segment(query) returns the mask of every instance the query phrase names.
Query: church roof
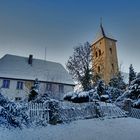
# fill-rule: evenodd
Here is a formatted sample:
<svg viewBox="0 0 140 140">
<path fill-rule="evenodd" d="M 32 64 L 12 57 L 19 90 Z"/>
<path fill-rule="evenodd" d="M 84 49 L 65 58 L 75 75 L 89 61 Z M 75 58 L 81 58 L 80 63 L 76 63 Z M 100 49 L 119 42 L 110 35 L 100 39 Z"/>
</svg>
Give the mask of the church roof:
<svg viewBox="0 0 140 140">
<path fill-rule="evenodd" d="M 118 40 L 115 40 L 112 36 L 105 32 L 105 31 L 103 27 L 102 22 L 100 25 L 99 31 L 97 32 L 96 39 L 95 39 L 93 44 L 100 40 L 100 39 L 105 38 L 103 37 L 116 41 Z"/>
<path fill-rule="evenodd" d="M 37 59 L 32 58 L 32 64 L 29 64 L 29 58 L 20 56 L 13 55 L 7 54 L 1 58 L 0 61 L 0 77 L 3 78 L 17 79 L 30 80 L 35 80 L 37 77 L 39 81 L 48 82 L 61 83 L 70 85 L 74 85 L 74 83 L 71 76 L 68 73 L 64 67 L 59 63 L 48 61 Z"/>
</svg>

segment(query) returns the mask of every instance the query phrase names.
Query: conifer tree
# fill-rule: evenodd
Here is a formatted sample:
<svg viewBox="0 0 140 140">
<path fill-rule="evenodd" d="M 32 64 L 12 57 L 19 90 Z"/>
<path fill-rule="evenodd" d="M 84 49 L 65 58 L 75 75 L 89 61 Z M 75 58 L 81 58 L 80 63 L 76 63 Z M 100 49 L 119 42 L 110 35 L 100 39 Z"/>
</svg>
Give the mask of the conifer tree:
<svg viewBox="0 0 140 140">
<path fill-rule="evenodd" d="M 131 80 L 132 81 L 136 78 L 136 74 L 132 65 L 133 64 L 130 64 L 129 71 L 129 86 L 131 84 Z"/>
<path fill-rule="evenodd" d="M 100 96 L 104 94 L 105 89 L 105 85 L 103 81 L 104 80 L 99 80 L 97 84 L 97 94 Z"/>
<path fill-rule="evenodd" d="M 36 99 L 37 96 L 39 92 L 39 82 L 37 78 L 36 78 L 34 82 L 34 84 L 31 88 L 31 89 L 28 100 L 29 101 Z"/>
</svg>

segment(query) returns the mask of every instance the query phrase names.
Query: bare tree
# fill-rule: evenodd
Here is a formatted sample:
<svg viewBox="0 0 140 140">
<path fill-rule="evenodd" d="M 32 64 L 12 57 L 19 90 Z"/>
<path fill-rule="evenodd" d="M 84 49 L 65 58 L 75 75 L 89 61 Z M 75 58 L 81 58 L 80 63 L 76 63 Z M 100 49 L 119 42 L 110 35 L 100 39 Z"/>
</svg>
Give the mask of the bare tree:
<svg viewBox="0 0 140 140">
<path fill-rule="evenodd" d="M 83 44 L 85 45 L 80 45 L 74 48 L 74 52 L 72 56 L 70 56 L 66 65 L 66 66 L 70 73 L 76 81 L 80 82 L 83 87 L 84 90 L 89 90 L 91 87 L 92 74 L 91 67 L 92 69 L 91 64 L 91 47 L 89 43 L 87 42 L 85 43 Z"/>
</svg>

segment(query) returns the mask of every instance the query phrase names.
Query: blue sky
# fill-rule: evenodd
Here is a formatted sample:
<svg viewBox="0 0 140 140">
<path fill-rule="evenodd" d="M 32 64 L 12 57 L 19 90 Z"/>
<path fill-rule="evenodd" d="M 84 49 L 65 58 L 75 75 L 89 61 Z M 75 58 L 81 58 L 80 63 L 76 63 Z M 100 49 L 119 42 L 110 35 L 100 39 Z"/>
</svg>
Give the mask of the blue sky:
<svg viewBox="0 0 140 140">
<path fill-rule="evenodd" d="M 93 42 L 96 36 L 99 27 L 100 21 L 101 16 L 103 20 L 103 25 L 106 32 L 110 33 L 114 38 L 118 40 L 117 45 L 119 64 L 122 64 L 122 70 L 127 72 L 130 64 L 132 63 L 136 71 L 140 73 L 140 67 L 139 63 L 140 55 L 139 56 L 140 50 L 140 0 L 0 0 L 0 57 L 7 53 L 25 56 L 28 56 L 29 54 L 33 54 L 35 58 L 45 59 L 45 47 L 46 49 L 47 60 L 59 62 L 65 65 L 69 57 L 73 52 L 73 47 L 77 46 L 79 43 L 83 43 L 87 41 L 91 43 Z"/>
</svg>

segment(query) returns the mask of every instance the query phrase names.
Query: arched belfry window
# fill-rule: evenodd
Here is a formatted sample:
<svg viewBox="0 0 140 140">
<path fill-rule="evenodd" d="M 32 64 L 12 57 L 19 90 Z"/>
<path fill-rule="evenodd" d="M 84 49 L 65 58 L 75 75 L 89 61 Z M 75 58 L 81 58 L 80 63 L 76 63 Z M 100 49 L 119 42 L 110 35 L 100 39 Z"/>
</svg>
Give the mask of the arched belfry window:
<svg viewBox="0 0 140 140">
<path fill-rule="evenodd" d="M 96 57 L 98 57 L 98 54 L 96 50 Z"/>
<path fill-rule="evenodd" d="M 100 66 L 98 66 L 98 73 L 100 73 Z"/>
<path fill-rule="evenodd" d="M 110 52 L 112 55 L 112 48 L 110 48 Z"/>
<path fill-rule="evenodd" d="M 99 57 L 101 54 L 101 50 L 99 50 Z"/>
</svg>

